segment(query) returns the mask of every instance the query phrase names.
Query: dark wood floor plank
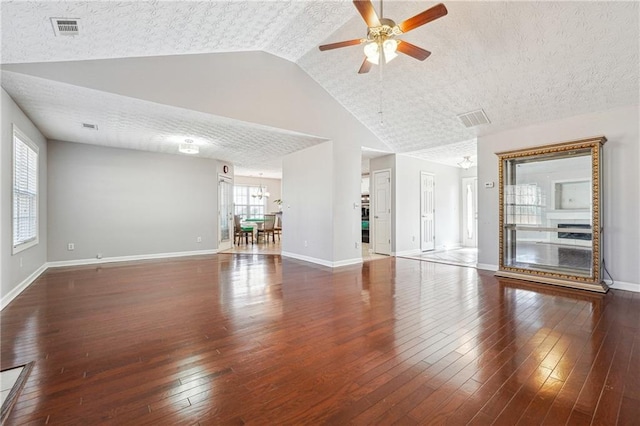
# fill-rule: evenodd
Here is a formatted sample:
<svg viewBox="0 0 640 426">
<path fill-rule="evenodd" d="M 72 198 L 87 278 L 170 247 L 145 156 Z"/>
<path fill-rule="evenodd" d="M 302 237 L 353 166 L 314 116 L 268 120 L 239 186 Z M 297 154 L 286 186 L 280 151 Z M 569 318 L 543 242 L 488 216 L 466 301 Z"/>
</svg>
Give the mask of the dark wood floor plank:
<svg viewBox="0 0 640 426">
<path fill-rule="evenodd" d="M 604 296 L 494 278 L 490 272 L 405 259 L 388 258 L 333 270 L 280 256 L 213 255 L 188 258 L 50 269 L 0 313 L 0 366 L 4 369 L 35 360 L 34 366 L 6 424 L 174 424 L 490 424 L 589 424 L 633 424 L 640 416 L 640 295 L 616 290 Z"/>
</svg>

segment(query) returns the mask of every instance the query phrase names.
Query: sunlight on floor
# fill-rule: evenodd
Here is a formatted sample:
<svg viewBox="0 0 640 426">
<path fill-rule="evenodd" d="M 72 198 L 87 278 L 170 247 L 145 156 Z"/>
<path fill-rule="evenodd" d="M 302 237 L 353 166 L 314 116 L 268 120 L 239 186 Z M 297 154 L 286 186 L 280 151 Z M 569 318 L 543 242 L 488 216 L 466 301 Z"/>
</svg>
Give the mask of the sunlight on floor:
<svg viewBox="0 0 640 426">
<path fill-rule="evenodd" d="M 271 255 L 281 254 L 281 241 L 276 237 L 275 243 L 271 241 L 266 243 L 262 241 L 258 243 L 251 244 L 251 241 L 247 245 L 243 240 L 240 245 L 235 245 L 233 248 L 219 252 L 221 254 L 248 254 Z M 362 257 L 364 262 L 389 257 L 387 256 L 370 252 L 370 245 L 367 243 L 362 243 L 361 247 L 362 249 Z"/>
<path fill-rule="evenodd" d="M 471 267 L 475 268 L 477 264 L 478 250 L 477 248 L 464 247 L 455 249 L 433 251 L 425 252 L 419 255 L 411 256 L 403 256 L 403 257 L 420 260 L 428 261 L 438 263 L 442 263 L 461 266 Z"/>
</svg>

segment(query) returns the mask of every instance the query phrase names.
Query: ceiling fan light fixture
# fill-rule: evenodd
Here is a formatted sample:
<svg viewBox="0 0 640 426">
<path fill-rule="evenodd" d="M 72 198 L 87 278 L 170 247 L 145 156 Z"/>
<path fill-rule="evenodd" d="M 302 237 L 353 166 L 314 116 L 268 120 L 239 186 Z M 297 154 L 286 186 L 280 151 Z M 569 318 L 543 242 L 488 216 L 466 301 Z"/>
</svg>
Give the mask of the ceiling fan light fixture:
<svg viewBox="0 0 640 426">
<path fill-rule="evenodd" d="M 184 141 L 186 142 L 179 145 L 179 152 L 187 154 L 198 154 L 199 152 L 199 147 L 195 144 L 193 140 L 189 139 L 187 139 Z"/>
<path fill-rule="evenodd" d="M 383 42 L 383 47 L 386 63 L 390 62 L 392 60 L 398 56 L 396 52 L 398 44 L 398 40 L 392 39 L 388 39 Z"/>
<path fill-rule="evenodd" d="M 377 65 L 379 62 L 380 52 L 378 43 L 374 41 L 367 43 L 364 47 L 364 52 L 366 56 L 368 61 L 372 63 Z"/>
</svg>

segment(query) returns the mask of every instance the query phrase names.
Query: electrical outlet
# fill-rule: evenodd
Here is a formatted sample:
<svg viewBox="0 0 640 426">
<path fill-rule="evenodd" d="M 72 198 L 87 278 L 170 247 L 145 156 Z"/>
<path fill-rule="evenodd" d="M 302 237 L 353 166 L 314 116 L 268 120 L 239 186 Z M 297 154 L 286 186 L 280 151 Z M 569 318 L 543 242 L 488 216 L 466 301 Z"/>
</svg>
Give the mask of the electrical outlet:
<svg viewBox="0 0 640 426">
<path fill-rule="evenodd" d="M 72 251 L 76 248 L 75 247 L 74 243 L 68 243 L 68 248 L 67 246 L 68 251 Z"/>
<path fill-rule="evenodd" d="M 307 240 L 304 240 L 304 247 L 308 247 L 308 243 Z"/>
<path fill-rule="evenodd" d="M 197 243 L 201 243 L 202 241 L 202 237 L 198 236 L 196 240 Z"/>
<path fill-rule="evenodd" d="M 97 259 L 102 259 L 103 256 L 102 253 L 98 253 L 96 256 Z"/>
<path fill-rule="evenodd" d="M 412 241 L 415 242 L 415 236 L 412 236 Z"/>
<path fill-rule="evenodd" d="M 359 242 L 355 242 L 355 246 L 356 250 L 358 248 L 360 248 L 360 243 Z"/>
</svg>

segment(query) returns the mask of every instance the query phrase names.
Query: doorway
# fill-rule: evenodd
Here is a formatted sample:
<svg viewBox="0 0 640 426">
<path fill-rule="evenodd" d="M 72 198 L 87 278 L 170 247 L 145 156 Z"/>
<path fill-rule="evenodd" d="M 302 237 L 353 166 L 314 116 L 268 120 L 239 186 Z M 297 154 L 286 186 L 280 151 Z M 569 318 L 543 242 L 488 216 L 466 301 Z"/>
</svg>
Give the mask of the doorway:
<svg viewBox="0 0 640 426">
<path fill-rule="evenodd" d="M 477 247 L 477 177 L 469 177 L 467 178 L 462 178 L 462 230 L 463 234 L 461 239 L 463 247 Z"/>
<path fill-rule="evenodd" d="M 391 172 L 390 168 L 385 170 L 375 171 L 373 174 L 373 227 L 374 239 L 373 244 L 375 253 L 389 255 L 391 254 L 391 181 L 390 183 Z"/>
<path fill-rule="evenodd" d="M 233 189 L 232 180 L 228 177 L 223 175 L 219 175 L 218 198 L 219 208 L 218 213 L 219 221 L 218 250 L 227 250 L 232 247 L 233 225 Z"/>
<path fill-rule="evenodd" d="M 434 175 L 426 172 L 421 172 L 421 196 L 420 200 L 421 208 L 421 241 L 420 245 L 423 252 L 435 249 L 435 222 L 434 218 L 435 214 L 435 202 L 434 179 Z"/>
</svg>

